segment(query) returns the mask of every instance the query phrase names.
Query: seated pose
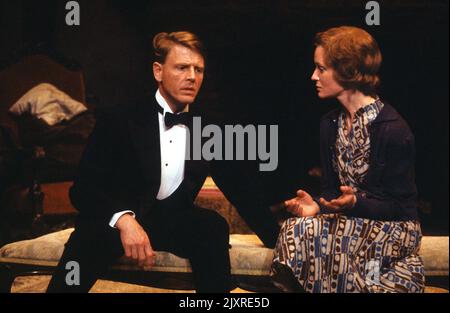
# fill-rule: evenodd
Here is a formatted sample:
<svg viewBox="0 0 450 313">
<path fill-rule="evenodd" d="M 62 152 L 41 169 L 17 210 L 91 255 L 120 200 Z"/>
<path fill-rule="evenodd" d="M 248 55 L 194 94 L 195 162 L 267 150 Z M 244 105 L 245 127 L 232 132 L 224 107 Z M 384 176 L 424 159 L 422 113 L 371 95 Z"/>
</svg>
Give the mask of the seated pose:
<svg viewBox="0 0 450 313">
<path fill-rule="evenodd" d="M 275 251 L 271 275 L 275 284 L 286 291 L 327 292 L 422 292 L 424 288 L 424 271 L 422 259 L 417 254 L 422 239 L 416 204 L 417 193 L 414 176 L 414 138 L 408 125 L 395 109 L 377 96 L 376 89 L 379 84 L 378 72 L 382 58 L 378 45 L 371 35 L 359 28 L 342 26 L 316 34 L 314 55 L 315 69 L 311 78 L 315 84 L 319 98 L 336 98 L 341 105 L 339 109 L 330 112 L 321 119 L 320 129 L 322 177 L 322 195 L 316 199 L 303 190 L 298 190 L 297 197 L 284 202 L 286 209 L 295 216 L 286 220 L 282 226 Z"/>
<path fill-rule="evenodd" d="M 154 52 L 153 74 L 158 86 L 155 97 L 146 103 L 118 109 L 110 109 L 98 114 L 97 122 L 81 161 L 78 175 L 70 192 L 71 202 L 80 212 L 73 232 L 65 247 L 63 255 L 48 288 L 48 292 L 88 292 L 102 273 L 118 258 L 125 255 L 144 268 L 150 268 L 154 263 L 154 250 L 170 252 L 189 259 L 197 292 L 228 293 L 232 287 L 229 252 L 229 229 L 226 220 L 216 212 L 195 206 L 193 202 L 207 175 L 208 169 L 202 160 L 186 161 L 186 141 L 190 116 L 189 107 L 195 100 L 203 81 L 205 64 L 203 46 L 195 34 L 188 32 L 163 33 L 156 34 L 153 42 Z M 67 284 L 66 277 L 69 271 L 66 265 L 74 261 L 78 263 L 80 270 L 79 284 Z"/>
</svg>

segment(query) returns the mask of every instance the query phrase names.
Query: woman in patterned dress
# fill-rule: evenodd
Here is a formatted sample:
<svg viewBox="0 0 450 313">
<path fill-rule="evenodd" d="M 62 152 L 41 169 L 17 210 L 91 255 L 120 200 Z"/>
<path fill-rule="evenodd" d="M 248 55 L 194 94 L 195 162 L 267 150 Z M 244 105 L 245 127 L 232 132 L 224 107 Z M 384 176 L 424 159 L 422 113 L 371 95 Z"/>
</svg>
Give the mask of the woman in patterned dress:
<svg viewBox="0 0 450 313">
<path fill-rule="evenodd" d="M 284 202 L 286 209 L 295 216 L 283 222 L 275 251 L 272 269 L 272 279 L 277 286 L 286 291 L 329 292 L 422 292 L 424 288 L 424 275 L 423 262 L 417 253 L 420 247 L 421 233 L 416 204 L 417 193 L 414 178 L 414 138 L 407 124 L 394 108 L 377 96 L 376 89 L 379 84 L 378 72 L 382 58 L 378 45 L 371 35 L 359 28 L 342 26 L 316 34 L 314 55 L 315 69 L 311 78 L 315 83 L 319 98 L 336 98 L 342 107 L 325 115 L 321 120 L 321 138 L 322 192 L 321 197 L 313 198 L 305 190 L 299 190 L 296 197 Z"/>
</svg>

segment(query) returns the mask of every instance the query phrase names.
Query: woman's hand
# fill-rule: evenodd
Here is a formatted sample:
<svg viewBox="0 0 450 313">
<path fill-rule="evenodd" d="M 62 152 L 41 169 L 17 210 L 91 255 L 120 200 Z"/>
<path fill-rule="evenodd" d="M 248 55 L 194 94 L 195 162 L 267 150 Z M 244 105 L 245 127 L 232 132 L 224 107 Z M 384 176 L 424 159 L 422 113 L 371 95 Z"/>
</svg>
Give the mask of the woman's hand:
<svg viewBox="0 0 450 313">
<path fill-rule="evenodd" d="M 297 190 L 297 197 L 286 201 L 284 203 L 286 210 L 292 214 L 299 217 L 313 216 L 317 215 L 320 211 L 320 207 L 312 198 L 308 193 L 302 190 Z"/>
<path fill-rule="evenodd" d="M 353 208 L 355 206 L 356 202 L 356 197 L 355 193 L 351 187 L 347 186 L 341 186 L 340 189 L 342 193 L 342 195 L 336 199 L 334 199 L 330 201 L 326 201 L 324 198 L 320 198 L 320 204 L 325 206 L 330 209 L 335 210 L 338 212 L 340 212 L 344 210 Z"/>
</svg>

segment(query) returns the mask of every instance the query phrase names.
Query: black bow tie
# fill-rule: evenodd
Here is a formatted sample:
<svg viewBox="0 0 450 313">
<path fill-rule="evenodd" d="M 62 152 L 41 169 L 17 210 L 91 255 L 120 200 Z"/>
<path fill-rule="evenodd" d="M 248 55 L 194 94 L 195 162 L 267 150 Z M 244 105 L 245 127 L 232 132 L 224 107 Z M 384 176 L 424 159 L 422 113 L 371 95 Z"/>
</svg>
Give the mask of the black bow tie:
<svg viewBox="0 0 450 313">
<path fill-rule="evenodd" d="M 166 112 L 164 117 L 164 121 L 167 128 L 171 129 L 174 125 L 181 124 L 182 124 L 188 127 L 192 124 L 192 117 L 190 113 L 186 112 L 175 114 L 168 112 Z"/>
</svg>

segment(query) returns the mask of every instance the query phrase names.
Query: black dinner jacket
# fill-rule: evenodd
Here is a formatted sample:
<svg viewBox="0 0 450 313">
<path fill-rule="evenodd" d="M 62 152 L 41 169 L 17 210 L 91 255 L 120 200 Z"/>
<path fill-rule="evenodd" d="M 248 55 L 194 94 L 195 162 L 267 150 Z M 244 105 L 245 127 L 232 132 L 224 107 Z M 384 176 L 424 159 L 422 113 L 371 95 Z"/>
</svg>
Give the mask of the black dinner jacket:
<svg viewBox="0 0 450 313">
<path fill-rule="evenodd" d="M 132 210 L 139 216 L 147 213 L 155 203 L 161 180 L 161 161 L 160 140 L 157 104 L 155 99 L 154 103 L 104 109 L 96 111 L 96 125 L 90 137 L 79 166 L 78 174 L 70 191 L 70 198 L 75 208 L 79 211 L 80 215 L 98 219 L 108 222 L 115 213 L 125 210 Z M 208 173 L 208 164 L 203 161 L 185 161 L 185 178 L 183 182 L 186 201 L 192 204 L 196 196 L 201 188 Z"/>
</svg>

